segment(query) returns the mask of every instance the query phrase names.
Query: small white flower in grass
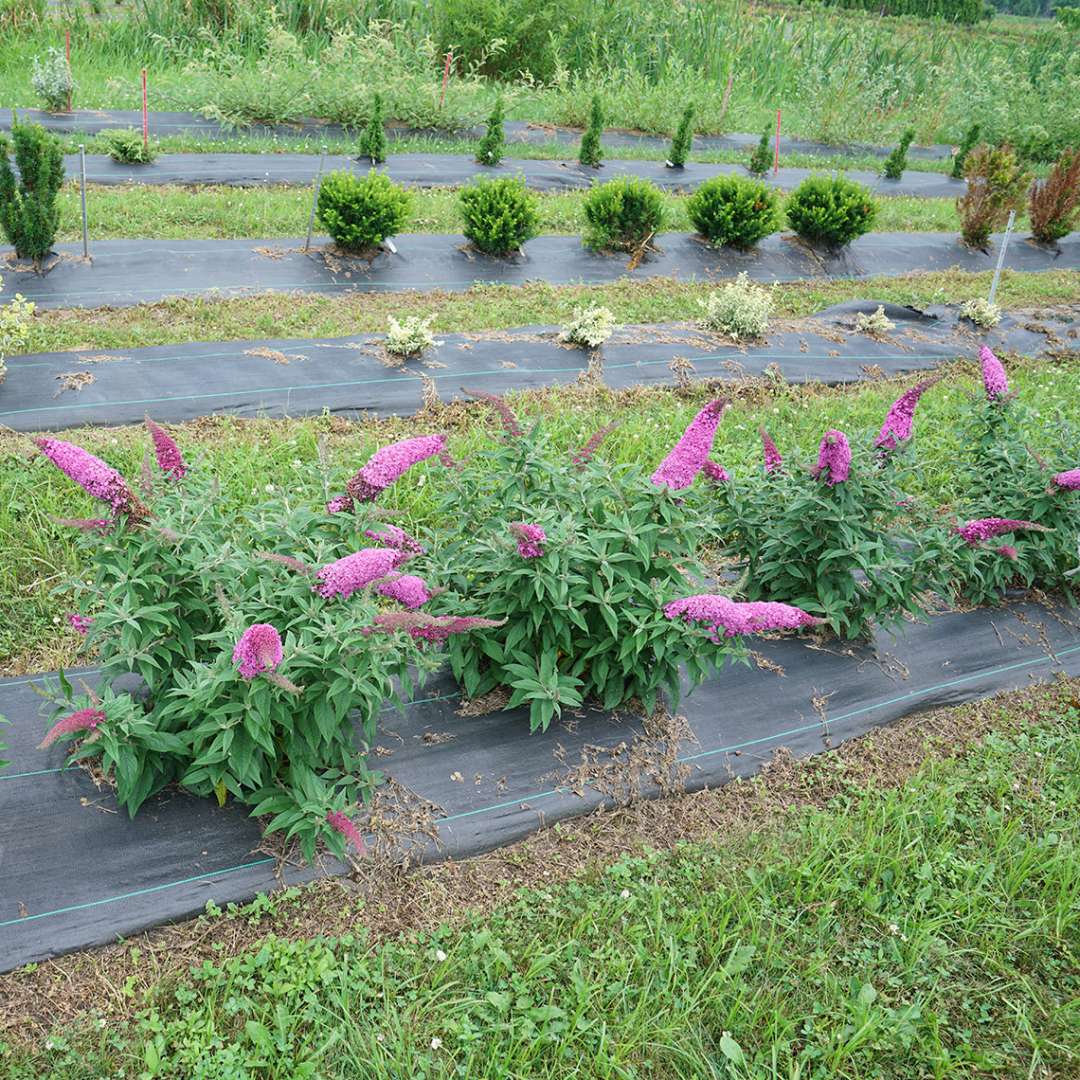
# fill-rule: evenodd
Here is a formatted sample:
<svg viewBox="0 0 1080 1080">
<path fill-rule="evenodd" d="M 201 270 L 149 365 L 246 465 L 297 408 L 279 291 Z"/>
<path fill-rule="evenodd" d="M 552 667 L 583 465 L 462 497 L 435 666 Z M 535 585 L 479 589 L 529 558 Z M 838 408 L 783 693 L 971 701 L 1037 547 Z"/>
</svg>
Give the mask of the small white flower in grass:
<svg viewBox="0 0 1080 1080">
<path fill-rule="evenodd" d="M 447 954 L 443 950 L 439 949 L 435 953 L 437 961 L 441 963 L 447 961 Z"/>
<path fill-rule="evenodd" d="M 889 923 L 888 928 L 890 933 L 895 936 L 899 934 L 899 926 L 895 923 Z"/>
<path fill-rule="evenodd" d="M 293 459 L 292 463 L 292 467 L 299 468 L 303 465 L 300 459 Z"/>
<path fill-rule="evenodd" d="M 620 892 L 620 897 L 624 900 L 629 898 L 631 894 L 630 893 L 629 889 L 625 888 Z"/>
<path fill-rule="evenodd" d="M 273 493 L 275 489 L 274 485 L 271 483 L 267 483 L 264 490 L 268 493 Z"/>
<path fill-rule="evenodd" d="M 377 1043 L 383 1043 L 385 1040 L 385 1036 L 381 1032 L 376 1034 L 375 1038 Z"/>
<path fill-rule="evenodd" d="M 431 1049 L 436 1051 L 442 1048 L 443 1044 L 441 1038 L 436 1036 L 431 1039 Z"/>
</svg>

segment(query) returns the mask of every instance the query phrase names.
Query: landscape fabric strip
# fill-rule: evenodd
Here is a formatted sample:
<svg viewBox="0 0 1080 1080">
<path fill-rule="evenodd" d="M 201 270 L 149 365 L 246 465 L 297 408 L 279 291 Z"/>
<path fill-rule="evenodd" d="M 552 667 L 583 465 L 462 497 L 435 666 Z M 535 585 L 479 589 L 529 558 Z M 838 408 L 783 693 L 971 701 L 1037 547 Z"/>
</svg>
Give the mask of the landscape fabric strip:
<svg viewBox="0 0 1080 1080">
<path fill-rule="evenodd" d="M 629 256 L 589 251 L 577 236 L 541 236 L 527 243 L 524 256 L 497 258 L 470 249 L 461 235 L 408 233 L 395 238 L 396 255 L 383 250 L 369 260 L 320 247 L 304 252 L 302 240 L 115 240 L 92 243 L 90 261 L 81 258 L 81 245 L 58 245 L 59 258 L 40 274 L 28 264 L 9 259 L 4 268 L 0 302 L 8 302 L 18 293 L 43 308 L 127 306 L 175 297 L 228 297 L 270 292 L 311 292 L 340 295 L 348 292 L 430 290 L 462 291 L 481 284 L 520 285 L 541 280 L 554 285 L 603 284 L 625 279 L 672 278 L 687 281 L 709 281 L 745 272 L 752 279 L 769 283 L 812 279 L 837 280 L 941 270 L 987 271 L 996 267 L 999 236 L 993 237 L 988 252 L 965 247 L 955 233 L 869 233 L 835 255 L 808 249 L 786 235 L 772 234 L 750 253 L 712 248 L 690 233 L 661 233 L 658 248 L 633 265 Z M 1014 239 L 1005 252 L 1004 268 L 1020 271 L 1080 269 L 1080 231 L 1064 237 L 1055 250 Z"/>
<path fill-rule="evenodd" d="M 688 726 L 669 737 L 647 737 L 636 716 L 583 709 L 542 733 L 530 734 L 526 710 L 459 716 L 455 687 L 444 674 L 428 682 L 419 701 L 382 714 L 379 726 L 380 768 L 415 796 L 434 805 L 439 841 L 402 836 L 416 858 L 461 858 L 514 842 L 547 825 L 632 796 L 654 796 L 677 785 L 690 791 L 751 775 L 781 746 L 804 758 L 916 711 L 969 701 L 1054 678 L 1056 672 L 1080 675 L 1080 626 L 1073 611 L 1018 600 L 1004 607 L 936 616 L 871 644 L 817 648 L 793 639 L 757 641 L 762 664 L 730 667 L 683 699 L 678 710 Z M 345 870 L 333 860 L 315 867 L 277 866 L 260 847 L 260 830 L 241 807 L 167 791 L 150 801 L 133 821 L 118 810 L 109 790 L 98 790 L 83 769 L 64 769 L 64 748 L 35 749 L 48 723 L 33 684 L 22 678 L 0 681 L 0 710 L 12 723 L 4 732 L 16 779 L 0 784 L 0 970 L 9 969 L 201 913 L 207 903 L 243 902 L 259 892 Z M 93 674 L 71 672 L 93 686 Z"/>
<path fill-rule="evenodd" d="M 577 162 L 505 158 L 499 166 L 486 166 L 465 155 L 414 153 L 389 156 L 385 164 L 374 167 L 396 182 L 415 187 L 461 187 L 480 177 L 523 177 L 528 187 L 545 192 L 588 188 L 597 183 L 623 176 L 642 177 L 670 191 L 692 191 L 706 180 L 723 175 L 749 176 L 741 164 L 689 164 L 676 170 L 656 161 L 609 160 L 598 170 L 580 166 Z M 318 156 L 287 153 L 186 153 L 160 155 L 153 164 L 121 164 L 106 155 L 86 155 L 86 179 L 90 184 L 121 185 L 142 184 L 262 186 L 273 185 L 312 185 L 320 165 Z M 899 180 L 890 180 L 868 170 L 848 170 L 844 175 L 870 188 L 876 196 L 957 197 L 965 193 L 967 182 L 936 173 L 909 171 Z M 816 170 L 785 167 L 762 178 L 767 185 L 791 191 Z M 341 156 L 327 157 L 324 171 L 343 170 L 361 172 L 373 166 L 366 160 Z M 79 156 L 70 154 L 64 159 L 68 179 L 79 179 Z"/>
<path fill-rule="evenodd" d="M 387 367 L 381 335 L 332 339 L 266 339 L 255 341 L 190 343 L 124 350 L 118 354 L 59 352 L 10 359 L 7 378 L 0 390 L 0 424 L 18 431 L 59 430 L 75 426 L 138 424 L 148 412 L 158 421 L 176 423 L 214 414 L 276 417 L 318 415 L 326 411 L 352 419 L 367 414 L 415 415 L 432 384 L 443 402 L 467 398 L 463 386 L 502 392 L 571 384 L 590 371 L 590 352 L 560 345 L 555 326 L 530 326 L 498 333 L 444 334 L 434 348 L 397 368 Z M 674 383 L 673 361 L 695 378 L 735 380 L 776 371 L 788 382 L 840 384 L 928 369 L 959 356 L 973 356 L 982 342 L 997 350 L 1036 356 L 1080 346 L 1080 315 L 1006 313 L 998 326 L 982 334 L 958 318 L 956 308 L 936 307 L 921 311 L 893 304 L 881 305 L 896 328 L 879 339 L 853 331 L 856 315 L 875 312 L 876 301 L 853 301 L 833 306 L 805 320 L 778 321 L 762 341 L 731 345 L 686 323 L 623 327 L 595 355 L 603 359 L 598 375 L 610 389 Z"/>
<path fill-rule="evenodd" d="M 249 135 L 316 138 L 355 138 L 359 133 L 341 125 L 312 120 L 274 125 L 256 124 L 249 127 L 230 125 L 189 112 L 157 111 L 149 113 L 149 128 L 153 135 L 200 135 L 214 140 Z M 13 113 L 23 122 L 40 124 L 55 133 L 90 135 L 109 130 L 141 127 L 142 115 L 140 111 L 102 110 L 49 113 L 33 108 L 0 111 L 0 131 L 10 130 Z M 506 121 L 504 125 L 505 139 L 512 143 L 577 145 L 583 132 L 571 128 L 520 121 Z M 780 154 L 796 152 L 826 156 L 864 155 L 887 156 L 893 147 L 864 144 L 828 144 L 813 140 L 794 139 L 781 135 Z M 750 151 L 757 146 L 760 135 L 745 133 L 720 135 L 695 135 L 692 148 L 697 151 L 714 150 Z M 659 150 L 667 149 L 671 143 L 668 137 L 609 129 L 601 135 L 602 145 L 613 147 L 649 147 Z M 458 136 L 479 139 L 486 129 L 477 127 L 451 132 L 428 128 L 390 127 L 389 135 L 432 137 Z M 927 146 L 912 145 L 908 150 L 908 157 L 929 160 L 948 160 L 953 148 L 945 143 Z"/>
</svg>

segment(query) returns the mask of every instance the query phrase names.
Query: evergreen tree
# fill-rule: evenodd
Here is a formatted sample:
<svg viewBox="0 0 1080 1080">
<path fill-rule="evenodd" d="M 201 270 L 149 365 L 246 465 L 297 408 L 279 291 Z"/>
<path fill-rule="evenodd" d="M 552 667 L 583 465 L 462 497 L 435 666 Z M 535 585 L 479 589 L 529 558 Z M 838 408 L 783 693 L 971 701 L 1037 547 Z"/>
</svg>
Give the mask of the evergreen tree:
<svg viewBox="0 0 1080 1080">
<path fill-rule="evenodd" d="M 766 175 L 772 162 L 772 157 L 769 146 L 769 132 L 767 128 L 751 156 L 748 168 L 751 174 L 760 177 Z"/>
<path fill-rule="evenodd" d="M 360 157 L 370 159 L 373 164 L 379 164 L 386 161 L 387 151 L 387 138 L 385 132 L 383 118 L 383 104 L 381 95 L 376 94 L 373 101 L 372 112 L 361 138 L 360 143 Z"/>
<path fill-rule="evenodd" d="M 505 143 L 503 127 L 504 111 L 502 98 L 499 97 L 487 122 L 486 132 L 480 142 L 476 156 L 477 163 L 490 166 L 497 166 L 501 161 Z"/>
<path fill-rule="evenodd" d="M 672 141 L 668 162 L 671 166 L 680 168 L 684 166 L 692 145 L 694 108 L 694 104 L 687 104 Z"/>
<path fill-rule="evenodd" d="M 954 179 L 962 179 L 964 175 L 964 165 L 968 154 L 977 143 L 981 132 L 980 124 L 974 124 L 966 132 L 953 160 L 951 175 Z"/>
<path fill-rule="evenodd" d="M 885 161 L 883 168 L 883 177 L 894 180 L 902 179 L 902 174 L 907 164 L 907 151 L 914 138 L 914 129 L 908 129 L 903 134 L 898 144 L 888 156 Z"/>
<path fill-rule="evenodd" d="M 579 161 L 582 166 L 594 168 L 599 168 L 603 154 L 601 143 L 601 136 L 603 129 L 603 117 L 599 96 L 594 96 L 592 100 L 589 124 L 582 138 L 579 151 Z"/>
<path fill-rule="evenodd" d="M 19 174 L 17 179 L 9 155 L 9 141 L 0 135 L 0 227 L 19 258 L 32 258 L 38 266 L 50 251 L 58 229 L 59 209 L 56 203 L 57 195 L 64 178 L 63 153 L 58 139 L 40 125 L 15 123 L 12 129 L 15 163 Z"/>
</svg>

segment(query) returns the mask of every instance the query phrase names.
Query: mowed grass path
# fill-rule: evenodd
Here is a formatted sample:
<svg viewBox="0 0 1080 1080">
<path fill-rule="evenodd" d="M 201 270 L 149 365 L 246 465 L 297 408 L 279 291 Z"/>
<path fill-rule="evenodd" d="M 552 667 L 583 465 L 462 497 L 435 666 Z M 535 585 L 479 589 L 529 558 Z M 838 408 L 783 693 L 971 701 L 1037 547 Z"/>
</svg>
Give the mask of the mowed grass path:
<svg viewBox="0 0 1080 1080">
<path fill-rule="evenodd" d="M 774 774 L 757 793 L 778 807 L 764 829 L 730 828 L 728 837 L 625 858 L 546 886 L 539 874 L 504 907 L 453 920 L 454 924 L 373 944 L 365 934 L 365 901 L 342 893 L 340 905 L 353 908 L 356 930 L 341 937 L 267 938 L 236 954 L 216 953 L 177 982 L 171 977 L 131 1003 L 88 1000 L 82 978 L 72 988 L 91 1008 L 82 1025 L 55 1030 L 47 1044 L 10 1046 L 3 1058 L 7 1080 L 79 1080 L 108 1075 L 328 1080 L 473 1077 L 629 1080 L 770 1077 L 790 1080 L 993 1076 L 999 1080 L 1075 1076 L 1080 1068 L 1080 715 L 1074 683 L 1015 696 L 1012 707 L 972 706 L 990 713 L 986 739 L 958 758 L 930 759 L 905 786 L 893 788 L 887 735 L 862 752 L 862 770 L 845 771 L 846 748 L 793 772 Z M 261 901 L 233 918 L 280 920 L 284 935 L 302 897 Z M 816 786 L 824 806 L 783 810 L 785 803 L 811 800 Z M 515 849 L 508 850 L 505 875 L 515 874 Z"/>
</svg>

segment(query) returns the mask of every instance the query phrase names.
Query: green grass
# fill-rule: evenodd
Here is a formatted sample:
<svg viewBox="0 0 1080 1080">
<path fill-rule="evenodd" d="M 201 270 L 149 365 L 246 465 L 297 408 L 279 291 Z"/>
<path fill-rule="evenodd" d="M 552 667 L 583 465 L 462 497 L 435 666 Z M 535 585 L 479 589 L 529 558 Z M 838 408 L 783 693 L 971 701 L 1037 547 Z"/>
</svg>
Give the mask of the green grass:
<svg viewBox="0 0 1080 1080">
<path fill-rule="evenodd" d="M 312 199 L 312 189 L 281 186 L 242 188 L 219 186 L 188 188 L 168 185 L 90 186 L 88 190 L 89 227 L 91 239 L 146 238 L 263 238 L 304 236 Z M 952 231 L 960 228 L 953 200 L 904 197 L 877 199 L 879 209 L 874 228 L 879 231 Z M 412 211 L 405 232 L 460 233 L 459 190 L 447 188 L 412 189 Z M 538 194 L 542 233 L 580 234 L 584 227 L 584 191 Z M 77 184 L 65 184 L 60 195 L 60 241 L 81 239 L 81 203 Z M 666 195 L 665 199 L 668 215 L 666 230 L 693 231 L 686 213 L 686 196 Z"/>
<path fill-rule="evenodd" d="M 72 534 L 53 519 L 93 516 L 93 502 L 18 436 L 0 442 L 0 549 L 6 553 L 0 571 L 0 669 L 11 674 L 72 664 L 79 639 L 60 625 L 70 604 L 61 587 L 67 575 L 80 571 Z M 320 438 L 341 483 L 382 443 L 411 434 L 450 429 L 452 454 L 462 458 L 486 445 L 493 436 L 484 407 L 465 412 L 349 424 L 327 417 L 280 421 L 206 420 L 177 428 L 183 452 L 214 472 L 229 503 L 239 512 L 262 499 L 266 483 L 287 484 L 297 462 L 315 462 Z M 825 429 L 836 427 L 854 436 L 878 428 L 899 387 L 894 381 L 833 390 L 766 383 L 740 398 L 721 424 L 714 457 L 735 474 L 759 468 L 758 426 L 765 423 L 784 453 L 795 445 L 810 456 Z M 617 395 L 604 391 L 565 389 L 522 395 L 518 401 L 524 417 L 543 418 L 557 445 L 572 451 L 612 419 L 621 423 L 605 442 L 604 457 L 613 462 L 658 463 L 712 391 L 699 385 L 692 393 L 681 397 L 660 389 Z M 972 365 L 960 366 L 919 404 L 917 451 L 920 465 L 908 494 L 925 497 L 934 505 L 950 504 L 960 495 L 956 465 L 965 453 L 958 436 L 959 416 L 979 381 Z M 1080 424 L 1080 398 L 1075 393 L 1076 363 L 1015 362 L 1009 376 L 1020 398 L 1042 412 Z M 141 428 L 88 428 L 66 432 L 64 437 L 89 449 L 133 479 L 149 443 Z M 400 485 L 393 494 L 408 523 L 431 523 L 436 471 L 425 484 Z M 1032 449 L 1040 449 L 1042 432 L 1030 431 Z"/>
<path fill-rule="evenodd" d="M 698 301 L 706 297 L 713 286 L 670 279 L 626 280 L 599 286 L 553 286 L 539 281 L 520 286 L 477 286 L 461 293 L 357 293 L 334 296 L 275 294 L 220 300 L 195 297 L 122 308 L 43 310 L 36 316 L 30 351 L 76 350 L 107 351 L 189 341 L 241 340 L 250 338 L 331 337 L 386 330 L 388 316 L 433 315 L 436 333 L 510 328 L 530 324 L 565 324 L 580 305 L 607 305 L 622 324 L 698 319 L 701 310 Z M 847 299 L 866 298 L 922 306 L 986 297 L 992 275 L 948 271 L 857 281 L 808 281 L 775 285 L 773 292 L 775 318 L 805 316 Z M 1080 272 L 1056 271 L 1029 274 L 1004 271 L 997 299 L 1006 309 L 1075 303 L 1080 291 Z"/>
<path fill-rule="evenodd" d="M 77 1080 L 116 1075 L 274 1080 L 419 1077 L 580 1078 L 639 1080 L 770 1077 L 790 1080 L 991 1076 L 1003 1080 L 1076 1075 L 1080 1065 L 1080 862 L 1080 710 L 1066 693 L 1037 696 L 1032 717 L 999 716 L 984 742 L 960 758 L 930 761 L 903 787 L 884 791 L 876 778 L 845 788 L 823 808 L 791 810 L 765 831 L 628 858 L 552 886 L 521 890 L 505 908 L 430 932 L 372 945 L 362 929 L 346 937 L 291 941 L 271 936 L 249 951 L 207 960 L 182 981 L 159 986 L 137 1018 L 57 1030 L 45 1046 L 8 1048 L 7 1080 Z M 809 768 L 839 769 L 832 754 Z"/>
</svg>

